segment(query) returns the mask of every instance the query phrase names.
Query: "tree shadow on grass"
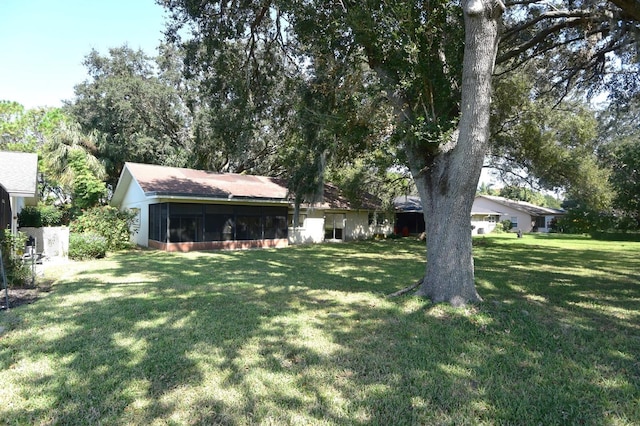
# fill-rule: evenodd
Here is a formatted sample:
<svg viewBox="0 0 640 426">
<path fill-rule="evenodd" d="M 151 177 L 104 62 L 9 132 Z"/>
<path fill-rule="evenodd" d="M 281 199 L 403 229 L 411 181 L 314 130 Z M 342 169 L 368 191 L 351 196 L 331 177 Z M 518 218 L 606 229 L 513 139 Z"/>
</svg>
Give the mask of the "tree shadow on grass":
<svg viewBox="0 0 640 426">
<path fill-rule="evenodd" d="M 196 253 L 181 255 L 154 252 L 119 254 L 57 285 L 50 304 L 29 306 L 32 332 L 19 334 L 0 349 L 1 366 L 13 372 L 44 357 L 54 361 L 40 373 L 25 377 L 22 399 L 29 399 L 36 390 L 46 402 L 3 411 L 5 417 L 17 423 L 106 424 L 190 423 L 195 424 L 337 424 L 606 423 L 608 416 L 632 422 L 640 413 L 629 407 L 638 396 L 638 341 L 628 337 L 638 331 L 630 319 L 585 305 L 589 292 L 616 292 L 611 301 L 603 300 L 600 305 L 637 313 L 638 288 L 630 285 L 629 258 L 618 256 L 618 264 L 600 263 L 599 280 L 612 268 L 620 272 L 595 284 L 582 273 L 585 252 L 493 245 L 478 253 L 476 263 L 480 291 L 488 302 L 462 310 L 427 303 L 410 296 L 391 300 L 380 297 L 406 285 L 422 273 L 422 245 L 405 242 L 390 244 L 371 243 L 239 252 Z M 559 261 L 567 266 L 531 272 L 542 261 Z M 614 341 L 600 332 L 603 323 L 619 339 Z M 594 260 L 611 254 L 593 253 Z"/>
</svg>

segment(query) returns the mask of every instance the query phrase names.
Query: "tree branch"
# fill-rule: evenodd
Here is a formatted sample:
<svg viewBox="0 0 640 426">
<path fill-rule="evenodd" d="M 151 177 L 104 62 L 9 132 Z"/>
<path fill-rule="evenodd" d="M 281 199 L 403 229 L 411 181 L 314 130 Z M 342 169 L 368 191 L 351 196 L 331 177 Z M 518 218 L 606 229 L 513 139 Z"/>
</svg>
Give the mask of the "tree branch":
<svg viewBox="0 0 640 426">
<path fill-rule="evenodd" d="M 522 32 L 527 29 L 545 20 L 551 20 L 567 18 L 578 19 L 585 19 L 593 16 L 592 12 L 588 11 L 580 10 L 568 11 L 570 10 L 557 10 L 544 13 L 529 21 L 527 21 L 516 27 L 510 28 L 504 33 L 503 38 L 507 38 Z"/>
<path fill-rule="evenodd" d="M 391 298 L 400 296 L 406 294 L 422 285 L 424 278 L 421 278 L 420 280 L 415 283 L 396 292 L 390 294 L 385 297 L 390 298 Z"/>
<path fill-rule="evenodd" d="M 614 4 L 633 20 L 640 23 L 640 5 L 638 0 L 608 0 Z"/>
<path fill-rule="evenodd" d="M 565 29 L 578 27 L 585 22 L 584 18 L 574 18 L 560 22 L 537 33 L 536 36 L 514 48 L 508 51 L 504 54 L 496 59 L 496 65 L 507 61 L 517 56 L 535 46 L 540 44 L 548 37 Z M 554 47 L 568 43 L 566 41 L 556 45 Z"/>
</svg>

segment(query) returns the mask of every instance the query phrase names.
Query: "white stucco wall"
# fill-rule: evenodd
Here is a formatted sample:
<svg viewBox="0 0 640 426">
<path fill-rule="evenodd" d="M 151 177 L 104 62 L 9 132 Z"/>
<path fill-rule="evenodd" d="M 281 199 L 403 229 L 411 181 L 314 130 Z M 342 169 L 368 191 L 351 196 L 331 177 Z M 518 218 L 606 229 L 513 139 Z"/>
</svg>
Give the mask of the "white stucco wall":
<svg viewBox="0 0 640 426">
<path fill-rule="evenodd" d="M 368 223 L 368 212 L 361 212 L 358 211 L 354 212 L 346 212 L 345 235 L 345 240 L 347 241 L 367 238 L 373 235 Z"/>
<path fill-rule="evenodd" d="M 288 232 L 289 244 L 320 243 L 324 241 L 324 211 L 315 209 L 313 210 L 306 210 L 300 213 L 306 215 L 303 222 L 300 227 L 295 228 L 289 227 Z"/>
<path fill-rule="evenodd" d="M 377 234 L 381 234 L 388 235 L 392 233 L 392 226 L 389 222 L 382 225 L 369 225 L 369 211 L 335 211 L 316 209 L 300 212 L 306 216 L 301 226 L 297 228 L 289 227 L 289 244 L 320 243 L 324 241 L 325 229 L 325 217 L 327 214 L 332 215 L 344 215 L 345 218 L 343 236 L 343 241 L 349 241 L 370 238 Z"/>
<path fill-rule="evenodd" d="M 133 226 L 131 240 L 134 244 L 145 247 L 148 247 L 149 213 L 149 206 L 150 202 L 136 181 L 133 179 L 126 192 L 121 205 L 121 210 L 130 209 L 137 209 L 138 217 Z"/>
<path fill-rule="evenodd" d="M 390 220 L 385 220 L 385 224 L 369 224 L 369 211 L 352 211 L 346 213 L 346 228 L 345 230 L 346 240 L 356 240 L 370 238 L 376 235 L 390 235 L 393 231 L 393 226 Z"/>
<path fill-rule="evenodd" d="M 497 216 L 489 215 L 472 215 L 471 220 L 471 224 L 473 227 L 471 231 L 473 235 L 478 235 L 491 233 L 495 229 L 496 225 L 499 220 Z M 493 221 L 490 220 L 490 216 L 497 218 Z"/>
<path fill-rule="evenodd" d="M 523 232 L 531 232 L 533 228 L 531 216 L 523 212 L 511 208 L 482 197 L 478 197 L 474 201 L 472 209 L 472 217 L 477 216 L 474 212 L 480 212 L 485 215 L 490 214 L 500 214 L 498 222 L 509 220 L 513 221 L 512 218 L 517 218 L 517 225 L 519 226 L 513 228 L 512 231 L 520 230 Z M 472 232 L 475 236 L 480 226 L 476 226 L 476 228 Z"/>
<path fill-rule="evenodd" d="M 60 227 L 41 227 L 37 228 L 31 227 L 24 227 L 20 228 L 20 231 L 34 238 L 36 242 L 36 252 L 41 253 L 48 258 L 55 257 L 67 257 L 69 249 L 69 228 L 64 226 Z"/>
</svg>

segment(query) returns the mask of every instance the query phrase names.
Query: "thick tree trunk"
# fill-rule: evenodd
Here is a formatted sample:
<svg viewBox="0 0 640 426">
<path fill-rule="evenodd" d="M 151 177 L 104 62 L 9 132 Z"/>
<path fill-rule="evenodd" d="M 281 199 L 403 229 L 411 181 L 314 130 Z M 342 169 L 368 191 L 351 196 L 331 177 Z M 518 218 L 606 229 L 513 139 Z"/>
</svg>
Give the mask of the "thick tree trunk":
<svg viewBox="0 0 640 426">
<path fill-rule="evenodd" d="M 425 166 L 418 171 L 414 166 L 412 171 L 423 203 L 426 228 L 427 261 L 425 279 L 416 294 L 429 297 L 434 302 L 448 302 L 455 306 L 482 300 L 475 289 L 470 220 L 471 210 L 487 146 L 492 75 L 498 39 L 498 28 L 503 6 L 500 2 L 484 0 L 463 1 L 465 16 L 465 45 L 462 82 L 461 115 L 457 130 L 448 142 L 441 146 L 436 154 L 429 157 Z M 409 150 L 408 155 L 411 164 L 422 164 L 419 158 L 423 153 Z"/>
</svg>

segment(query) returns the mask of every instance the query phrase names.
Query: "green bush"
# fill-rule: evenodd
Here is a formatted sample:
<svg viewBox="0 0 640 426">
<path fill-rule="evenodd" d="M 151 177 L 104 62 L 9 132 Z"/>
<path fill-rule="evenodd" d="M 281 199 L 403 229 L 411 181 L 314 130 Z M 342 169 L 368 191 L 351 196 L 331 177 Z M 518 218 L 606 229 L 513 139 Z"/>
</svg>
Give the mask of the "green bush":
<svg viewBox="0 0 640 426">
<path fill-rule="evenodd" d="M 62 224 L 63 214 L 62 210 L 52 205 L 47 205 L 40 203 L 36 206 L 25 206 L 18 215 L 18 223 L 19 227 L 33 227 L 54 226 L 58 226 Z"/>
<path fill-rule="evenodd" d="M 496 226 L 493 231 L 495 233 L 499 233 L 510 232 L 512 228 L 512 222 L 509 220 L 504 220 L 496 224 Z"/>
<path fill-rule="evenodd" d="M 102 236 L 95 233 L 87 232 L 82 233 L 71 233 L 69 239 L 69 258 L 76 260 L 80 260 L 102 258 L 106 255 L 108 244 L 106 239 Z"/>
<path fill-rule="evenodd" d="M 0 230 L 0 246 L 2 253 L 2 260 L 6 275 L 8 287 L 21 287 L 30 282 L 32 277 L 31 271 L 28 265 L 23 264 L 21 257 L 24 250 L 27 237 L 25 233 L 20 233 L 16 236 L 12 235 L 9 230 Z"/>
<path fill-rule="evenodd" d="M 101 206 L 89 209 L 85 211 L 71 223 L 70 229 L 72 233 L 80 234 L 90 232 L 101 236 L 107 241 L 107 250 L 112 251 L 123 249 L 131 246 L 130 238 L 131 234 L 130 229 L 130 224 L 134 217 L 133 213 L 127 212 L 121 212 L 117 208 L 109 206 Z"/>
</svg>

